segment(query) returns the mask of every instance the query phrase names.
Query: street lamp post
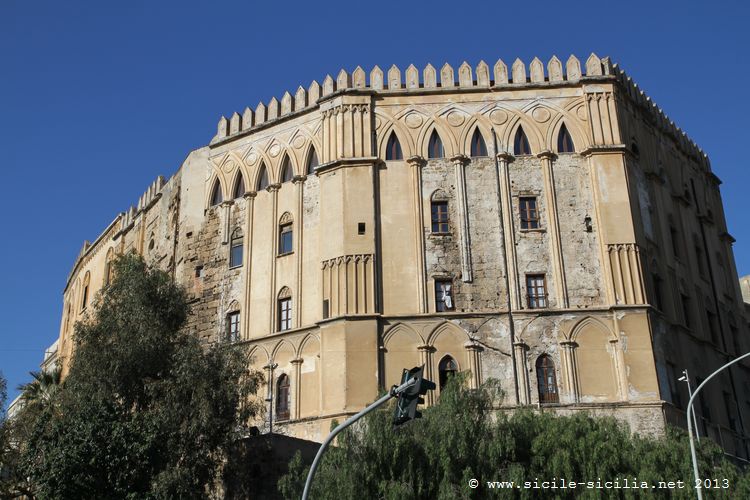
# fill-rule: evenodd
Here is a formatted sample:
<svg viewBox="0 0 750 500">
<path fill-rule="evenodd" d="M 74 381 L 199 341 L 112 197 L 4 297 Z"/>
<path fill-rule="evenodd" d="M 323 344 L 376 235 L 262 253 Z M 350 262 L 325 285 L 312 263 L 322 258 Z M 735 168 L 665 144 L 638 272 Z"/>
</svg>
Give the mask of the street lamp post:
<svg viewBox="0 0 750 500">
<path fill-rule="evenodd" d="M 698 500 L 702 500 L 702 490 L 699 481 L 700 481 L 696 454 L 695 443 L 693 437 L 692 424 L 692 420 L 688 417 L 688 429 L 694 475 L 696 482 L 695 486 Z M 692 409 L 692 405 L 695 398 L 699 392 L 706 384 L 710 380 L 716 375 L 723 370 L 745 358 L 750 357 L 750 352 L 749 352 L 727 363 L 716 370 L 707 377 L 696 389 L 690 398 L 687 408 L 688 413 L 690 413 Z"/>
<path fill-rule="evenodd" d="M 684 381 L 687 385 L 689 395 L 689 399 L 692 398 L 692 390 L 690 381 L 687 369 L 683 369 L 683 376 L 678 379 L 678 381 Z M 694 407 L 690 413 L 686 416 L 689 420 L 692 416 L 693 423 L 695 426 L 695 435 L 698 442 L 700 442 L 700 437 Z"/>
</svg>

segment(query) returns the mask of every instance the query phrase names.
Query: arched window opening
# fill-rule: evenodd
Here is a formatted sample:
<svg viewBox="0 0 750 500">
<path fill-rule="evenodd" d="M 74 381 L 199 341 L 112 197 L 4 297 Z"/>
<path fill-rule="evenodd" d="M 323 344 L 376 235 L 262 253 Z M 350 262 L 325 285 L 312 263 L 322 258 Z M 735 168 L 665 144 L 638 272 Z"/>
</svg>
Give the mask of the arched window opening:
<svg viewBox="0 0 750 500">
<path fill-rule="evenodd" d="M 293 179 L 294 173 L 289 157 L 285 156 L 282 168 L 282 173 L 281 177 L 283 183 L 288 182 Z"/>
<path fill-rule="evenodd" d="M 398 138 L 395 133 L 396 132 L 392 132 L 388 140 L 386 148 L 386 160 L 402 160 L 403 158 L 402 150 Z"/>
<path fill-rule="evenodd" d="M 233 198 L 235 199 L 242 198 L 246 191 L 244 180 L 242 173 L 240 172 L 237 179 L 233 193 Z"/>
<path fill-rule="evenodd" d="M 314 174 L 316 168 L 319 164 L 318 157 L 315 148 L 311 146 L 307 164 L 307 169 L 306 167 L 307 174 Z"/>
<path fill-rule="evenodd" d="M 442 141 L 437 131 L 438 130 L 433 130 L 429 140 L 428 147 L 428 158 L 441 158 L 445 157 L 444 149 Z"/>
<path fill-rule="evenodd" d="M 83 288 L 81 304 L 81 311 L 85 310 L 88 304 L 88 300 L 90 280 L 90 274 L 88 271 L 85 276 L 83 284 Z"/>
<path fill-rule="evenodd" d="M 257 191 L 265 190 L 269 185 L 269 179 L 267 170 L 265 164 L 261 163 L 258 179 Z"/>
<path fill-rule="evenodd" d="M 279 293 L 277 308 L 278 308 L 277 321 L 278 331 L 285 331 L 292 328 L 292 302 L 291 291 L 285 286 Z"/>
<path fill-rule="evenodd" d="M 559 403 L 559 401 L 554 362 L 547 354 L 538 357 L 536 364 L 537 378 L 539 397 L 539 404 Z"/>
<path fill-rule="evenodd" d="M 236 228 L 232 233 L 230 243 L 230 252 L 229 267 L 233 268 L 242 266 L 243 257 L 244 239 L 243 234 L 240 228 Z"/>
<path fill-rule="evenodd" d="M 476 128 L 471 141 L 471 157 L 477 157 L 488 156 L 487 147 L 479 128 Z"/>
<path fill-rule="evenodd" d="M 108 252 L 106 257 L 104 274 L 105 276 L 105 283 L 104 281 L 105 286 L 109 286 L 112 282 L 113 274 L 113 262 L 114 254 L 112 249 L 110 248 Z"/>
<path fill-rule="evenodd" d="M 228 342 L 235 342 L 239 340 L 240 336 L 240 311 L 232 311 L 227 316 L 227 333 L 226 337 Z"/>
<path fill-rule="evenodd" d="M 220 181 L 216 178 L 213 189 L 211 197 L 211 206 L 215 206 L 223 202 L 223 198 L 222 191 Z"/>
<path fill-rule="evenodd" d="M 439 387 L 441 392 L 446 386 L 451 377 L 455 376 L 458 373 L 459 369 L 457 362 L 449 355 L 447 355 L 439 362 Z"/>
<path fill-rule="evenodd" d="M 523 155 L 530 155 L 531 151 L 529 143 L 526 135 L 521 126 L 519 126 L 514 139 L 514 155 L 518 156 Z"/>
<path fill-rule="evenodd" d="M 558 136 L 558 142 L 557 147 L 559 153 L 574 153 L 575 149 L 572 139 L 564 123 L 563 123 L 560 129 Z"/>
<path fill-rule="evenodd" d="M 276 398 L 276 416 L 277 420 L 288 420 L 290 416 L 290 380 L 287 374 L 283 374 L 277 379 Z"/>
</svg>

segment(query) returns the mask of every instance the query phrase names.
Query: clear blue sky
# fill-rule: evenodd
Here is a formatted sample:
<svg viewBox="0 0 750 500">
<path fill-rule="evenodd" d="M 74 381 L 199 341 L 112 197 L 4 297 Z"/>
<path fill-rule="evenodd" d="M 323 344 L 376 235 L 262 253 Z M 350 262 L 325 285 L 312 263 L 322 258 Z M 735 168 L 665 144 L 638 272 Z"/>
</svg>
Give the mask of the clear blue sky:
<svg viewBox="0 0 750 500">
<path fill-rule="evenodd" d="M 215 133 L 217 119 L 295 89 L 342 69 L 399 66 L 486 61 L 491 67 L 499 56 L 510 65 L 516 56 L 528 62 L 536 55 L 546 62 L 554 53 L 563 60 L 572 52 L 584 60 L 591 51 L 619 62 L 652 99 L 709 154 L 715 173 L 723 180 L 722 191 L 730 232 L 736 237 L 735 256 L 740 274 L 750 273 L 750 221 L 746 209 L 750 170 L 747 165 L 750 66 L 747 22 L 750 10 L 744 2 L 653 1 L 605 2 L 402 1 L 398 2 L 173 2 L 153 1 L 103 2 L 4 0 L 0 4 L 0 195 L 2 284 L 0 295 L 0 369 L 8 380 L 11 398 L 59 333 L 62 289 L 84 239 L 94 239 L 119 212 L 132 205 L 157 175 L 171 176 L 189 151 L 207 143 Z"/>
</svg>

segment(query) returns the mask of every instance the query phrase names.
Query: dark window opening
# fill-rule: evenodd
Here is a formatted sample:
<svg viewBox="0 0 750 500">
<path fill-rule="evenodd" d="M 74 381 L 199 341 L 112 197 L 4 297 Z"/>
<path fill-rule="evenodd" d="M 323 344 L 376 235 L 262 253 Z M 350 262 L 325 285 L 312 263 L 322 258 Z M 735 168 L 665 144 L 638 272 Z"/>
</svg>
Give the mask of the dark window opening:
<svg viewBox="0 0 750 500">
<path fill-rule="evenodd" d="M 323 319 L 325 319 L 329 318 L 330 314 L 330 304 L 329 299 L 324 299 L 323 302 Z"/>
<path fill-rule="evenodd" d="M 211 201 L 211 206 L 215 206 L 223 202 L 223 197 L 220 183 L 217 179 L 214 184 L 214 187 L 212 192 Z"/>
<path fill-rule="evenodd" d="M 686 328 L 691 328 L 691 318 L 690 307 L 691 309 L 690 299 L 686 294 L 680 294 L 682 307 L 683 317 L 683 323 Z"/>
<path fill-rule="evenodd" d="M 292 223 L 288 223 L 280 226 L 279 233 L 279 255 L 285 255 L 293 252 L 293 230 Z"/>
<path fill-rule="evenodd" d="M 445 155 L 442 141 L 439 135 L 436 130 L 433 130 L 429 140 L 428 147 L 428 158 L 443 158 Z"/>
<path fill-rule="evenodd" d="M 536 197 L 519 197 L 520 221 L 520 226 L 522 230 L 537 229 L 540 227 L 539 222 L 539 216 Z"/>
<path fill-rule="evenodd" d="M 402 150 L 398 139 L 395 133 L 396 132 L 392 132 L 388 140 L 386 148 L 386 160 L 402 160 L 403 158 Z"/>
<path fill-rule="evenodd" d="M 261 164 L 260 170 L 260 174 L 258 180 L 257 191 L 265 190 L 269 185 L 269 179 L 268 175 L 267 170 L 264 164 Z"/>
<path fill-rule="evenodd" d="M 307 167 L 307 174 L 313 174 L 316 168 L 319 164 L 318 156 L 315 149 L 311 148 L 308 160 Z"/>
<path fill-rule="evenodd" d="M 228 314 L 227 319 L 227 341 L 231 342 L 235 342 L 239 340 L 240 326 L 240 312 L 233 312 Z"/>
<path fill-rule="evenodd" d="M 487 147 L 483 137 L 479 129 L 477 128 L 474 133 L 472 137 L 471 144 L 471 157 L 477 157 L 488 156 Z"/>
<path fill-rule="evenodd" d="M 458 373 L 459 369 L 458 365 L 454 359 L 451 356 L 447 355 L 440 361 L 439 366 L 439 387 L 441 392 L 445 388 L 449 380 Z"/>
<path fill-rule="evenodd" d="M 539 404 L 559 403 L 559 398 L 556 380 L 556 375 L 554 363 L 548 355 L 542 355 L 537 359 L 536 366 L 539 400 Z"/>
<path fill-rule="evenodd" d="M 526 275 L 527 299 L 528 308 L 533 309 L 544 308 L 548 307 L 546 287 L 546 280 L 544 274 Z"/>
<path fill-rule="evenodd" d="M 236 229 L 232 234 L 230 242 L 230 252 L 229 267 L 232 268 L 242 266 L 243 254 L 243 245 L 244 239 L 242 234 L 240 230 Z"/>
<path fill-rule="evenodd" d="M 433 201 L 431 205 L 431 211 L 432 233 L 448 233 L 450 230 L 449 226 L 448 201 Z"/>
<path fill-rule="evenodd" d="M 286 374 L 282 374 L 277 380 L 276 403 L 276 416 L 277 420 L 288 420 L 290 416 L 290 382 L 289 378 Z"/>
<path fill-rule="evenodd" d="M 531 151 L 529 143 L 526 135 L 520 125 L 514 137 L 514 155 L 518 156 L 525 155 L 530 155 Z"/>
<path fill-rule="evenodd" d="M 283 163 L 282 172 L 282 182 L 288 182 L 292 180 L 294 174 L 289 157 L 286 156 Z"/>
<path fill-rule="evenodd" d="M 366 231 L 366 225 L 364 222 L 360 222 L 359 224 L 358 222 L 358 234 L 360 235 L 364 235 Z"/>
<path fill-rule="evenodd" d="M 574 153 L 575 149 L 572 139 L 564 123 L 560 129 L 558 136 L 558 153 Z"/>
</svg>

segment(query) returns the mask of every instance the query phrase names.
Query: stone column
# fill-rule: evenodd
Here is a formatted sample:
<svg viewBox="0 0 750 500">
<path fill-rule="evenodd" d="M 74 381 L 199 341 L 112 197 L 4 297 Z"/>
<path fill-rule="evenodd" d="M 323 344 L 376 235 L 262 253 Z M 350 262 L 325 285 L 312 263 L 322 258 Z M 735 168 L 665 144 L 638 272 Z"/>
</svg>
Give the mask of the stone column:
<svg viewBox="0 0 750 500">
<path fill-rule="evenodd" d="M 221 210 L 222 236 L 221 240 L 222 244 L 227 244 L 229 241 L 229 232 L 231 220 L 230 213 L 231 206 L 233 205 L 233 200 L 225 200 L 220 205 Z"/>
<path fill-rule="evenodd" d="M 510 285 L 509 296 L 512 309 L 517 310 L 521 308 L 521 295 L 518 282 L 517 261 L 515 242 L 514 222 L 510 184 L 509 163 L 513 161 L 514 157 L 507 153 L 499 153 L 497 156 L 499 163 L 500 194 L 502 205 L 503 228 L 504 236 L 504 243 L 508 257 L 508 267 L 505 271 L 508 275 L 508 280 Z"/>
<path fill-rule="evenodd" d="M 434 347 L 427 345 L 419 345 L 418 349 L 420 353 L 420 361 L 424 367 L 423 377 L 433 381 L 438 385 L 438 381 L 434 378 L 432 366 L 432 354 L 434 351 Z M 435 391 L 428 391 L 426 398 L 426 404 L 430 405 L 434 404 L 436 400 L 434 395 Z"/>
<path fill-rule="evenodd" d="M 420 156 L 412 156 L 406 160 L 411 167 L 412 198 L 413 200 L 413 211 L 415 230 L 415 260 L 417 269 L 419 312 L 423 313 L 427 312 L 426 275 L 423 207 L 422 184 L 421 170 L 426 161 Z"/>
<path fill-rule="evenodd" d="M 560 343 L 562 350 L 562 354 L 561 358 L 563 363 L 563 368 L 562 372 L 564 376 L 565 387 L 568 394 L 568 402 L 573 403 L 577 403 L 579 400 L 579 393 L 577 380 L 575 354 L 576 343 L 571 341 L 565 341 Z"/>
<path fill-rule="evenodd" d="M 303 247 L 302 242 L 303 234 L 304 194 L 304 183 L 306 176 L 294 176 L 293 181 L 295 186 L 297 195 L 297 211 L 294 221 L 295 226 L 293 235 L 294 241 L 296 265 L 296 289 L 293 293 L 295 297 L 293 301 L 294 311 L 293 323 L 296 328 L 302 326 L 302 320 L 301 316 L 303 295 L 302 292 L 303 268 Z"/>
<path fill-rule="evenodd" d="M 473 342 L 467 342 L 464 346 L 468 354 L 471 373 L 470 384 L 470 388 L 475 389 L 479 388 L 482 382 L 481 369 L 481 353 L 484 349 L 480 345 Z"/>
<path fill-rule="evenodd" d="M 552 248 L 553 262 L 553 273 L 555 285 L 556 306 L 559 308 L 568 308 L 569 304 L 561 240 L 559 228 L 559 221 L 553 167 L 553 162 L 556 156 L 550 151 L 542 151 L 538 156 L 542 161 L 542 167 L 544 178 L 544 183 L 545 197 L 548 215 L 549 235 L 550 244 Z"/>
<path fill-rule="evenodd" d="M 531 404 L 530 389 L 530 383 L 528 373 L 527 353 L 529 349 L 528 345 L 522 341 L 518 341 L 514 343 L 514 347 L 516 367 L 516 372 L 518 377 L 519 397 L 519 405 L 527 405 Z"/>
<path fill-rule="evenodd" d="M 270 311 L 269 334 L 276 330 L 276 320 L 278 303 L 277 299 L 276 280 L 276 264 L 278 249 L 278 191 L 281 185 L 277 183 L 269 185 L 266 189 L 272 196 L 271 230 L 272 232 L 271 239 L 272 245 L 270 262 L 269 265 L 271 306 Z M 292 290 L 293 302 L 296 291 Z"/>
<path fill-rule="evenodd" d="M 465 167 L 470 161 L 468 157 L 464 155 L 458 155 L 451 158 L 454 167 L 456 190 L 456 203 L 458 211 L 459 225 L 459 230 L 462 266 L 462 281 L 467 282 L 473 281 L 472 267 L 470 250 L 471 246 L 466 188 L 465 171 Z"/>
<path fill-rule="evenodd" d="M 303 362 L 303 358 L 296 358 L 291 360 L 293 367 L 293 405 L 291 418 L 295 420 L 300 419 L 300 394 L 301 372 L 301 365 Z"/>
<path fill-rule="evenodd" d="M 244 293 L 244 302 L 241 314 L 242 325 L 241 338 L 248 339 L 250 335 L 250 300 L 252 284 L 251 280 L 252 274 L 251 266 L 252 262 L 253 219 L 254 209 L 254 202 L 257 192 L 253 191 L 244 193 L 246 204 L 245 244 L 243 254 Z"/>
</svg>

